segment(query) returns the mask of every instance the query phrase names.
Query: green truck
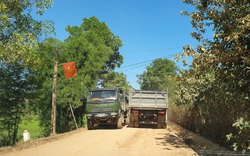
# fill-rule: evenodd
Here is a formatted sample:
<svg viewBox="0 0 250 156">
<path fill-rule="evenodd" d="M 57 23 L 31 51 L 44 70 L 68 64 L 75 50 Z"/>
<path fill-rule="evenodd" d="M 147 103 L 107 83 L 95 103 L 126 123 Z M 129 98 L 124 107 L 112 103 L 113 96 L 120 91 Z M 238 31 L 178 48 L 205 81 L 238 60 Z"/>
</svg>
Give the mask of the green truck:
<svg viewBox="0 0 250 156">
<path fill-rule="evenodd" d="M 96 88 L 98 89 L 93 89 L 89 91 L 88 96 L 86 103 L 86 108 L 87 126 L 89 130 L 95 129 L 94 128 L 95 123 L 96 124 L 101 125 L 116 125 L 118 129 L 121 129 L 126 121 L 128 113 L 129 108 L 128 103 L 128 98 L 125 93 L 121 88 Z"/>
</svg>

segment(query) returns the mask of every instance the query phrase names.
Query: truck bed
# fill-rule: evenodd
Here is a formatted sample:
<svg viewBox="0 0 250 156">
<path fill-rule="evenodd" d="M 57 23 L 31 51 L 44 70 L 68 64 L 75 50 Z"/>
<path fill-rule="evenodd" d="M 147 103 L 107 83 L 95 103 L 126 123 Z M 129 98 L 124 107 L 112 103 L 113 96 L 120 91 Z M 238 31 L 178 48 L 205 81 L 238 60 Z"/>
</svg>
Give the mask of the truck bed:
<svg viewBox="0 0 250 156">
<path fill-rule="evenodd" d="M 167 109 L 168 107 L 168 97 L 166 92 L 160 91 L 148 91 L 136 90 L 130 92 L 129 101 L 129 107 L 135 109 L 152 110 L 152 109 L 155 110 Z"/>
</svg>

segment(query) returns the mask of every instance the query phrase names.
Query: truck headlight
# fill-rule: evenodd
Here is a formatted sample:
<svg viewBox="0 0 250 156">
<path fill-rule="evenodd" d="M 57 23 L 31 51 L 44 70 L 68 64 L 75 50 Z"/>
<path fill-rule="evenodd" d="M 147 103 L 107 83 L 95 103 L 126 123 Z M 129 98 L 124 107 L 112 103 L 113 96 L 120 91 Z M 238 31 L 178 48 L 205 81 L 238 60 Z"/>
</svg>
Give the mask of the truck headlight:
<svg viewBox="0 0 250 156">
<path fill-rule="evenodd" d="M 115 116 L 119 113 L 116 112 L 111 112 L 111 116 Z"/>
</svg>

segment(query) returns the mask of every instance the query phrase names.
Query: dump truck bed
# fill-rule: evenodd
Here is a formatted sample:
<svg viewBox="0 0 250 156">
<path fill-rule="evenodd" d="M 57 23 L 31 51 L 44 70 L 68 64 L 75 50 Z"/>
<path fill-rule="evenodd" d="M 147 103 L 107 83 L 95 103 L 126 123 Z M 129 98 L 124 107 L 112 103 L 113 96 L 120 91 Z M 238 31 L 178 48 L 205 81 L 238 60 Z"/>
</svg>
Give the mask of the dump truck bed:
<svg viewBox="0 0 250 156">
<path fill-rule="evenodd" d="M 166 92 L 162 91 L 150 91 L 136 90 L 130 92 L 129 101 L 129 107 L 134 109 L 145 110 L 156 110 L 167 109 L 168 107 L 168 97 Z"/>
</svg>

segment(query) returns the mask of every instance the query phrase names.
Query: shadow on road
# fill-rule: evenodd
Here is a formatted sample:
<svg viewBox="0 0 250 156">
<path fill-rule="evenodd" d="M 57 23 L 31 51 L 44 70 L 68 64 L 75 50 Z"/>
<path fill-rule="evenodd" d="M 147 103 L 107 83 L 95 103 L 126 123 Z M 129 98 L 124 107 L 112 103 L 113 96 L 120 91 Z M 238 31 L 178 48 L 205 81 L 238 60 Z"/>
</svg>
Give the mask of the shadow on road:
<svg viewBox="0 0 250 156">
<path fill-rule="evenodd" d="M 160 145 L 164 147 L 163 149 L 166 150 L 172 150 L 172 149 L 168 147 L 180 148 L 183 148 L 190 147 L 186 144 L 185 144 L 183 140 L 173 133 L 171 133 L 170 131 L 166 133 L 161 133 L 157 135 L 161 135 L 161 137 L 157 137 L 155 138 L 157 142 L 157 145 Z M 173 146 L 169 146 L 169 144 L 171 145 Z"/>
<path fill-rule="evenodd" d="M 117 126 L 115 125 L 95 125 L 94 128 L 94 130 L 103 130 L 101 129 L 106 130 L 107 129 L 108 130 L 112 130 L 117 129 Z M 138 128 L 153 129 L 158 129 L 156 125 L 150 124 L 140 124 Z M 126 125 L 125 125 L 122 127 L 134 128 L 136 127 L 130 127 Z"/>
<path fill-rule="evenodd" d="M 140 123 L 139 128 L 144 128 L 153 129 L 157 129 L 157 125 L 153 124 L 141 124 Z"/>
<path fill-rule="evenodd" d="M 118 130 L 116 125 L 95 125 L 93 130 L 116 130 L 117 129 Z"/>
<path fill-rule="evenodd" d="M 223 156 L 242 156 L 244 155 L 240 152 L 235 152 L 231 150 L 226 149 L 219 145 L 211 141 L 182 127 L 176 124 L 172 123 L 170 123 L 166 133 L 159 134 L 163 137 L 154 138 L 158 141 L 159 146 L 160 145 L 165 146 L 168 144 L 170 144 L 177 148 L 185 147 L 189 147 L 193 149 L 198 155 L 207 156 L 215 155 L 216 156 L 218 155 Z M 246 156 L 250 156 L 250 153 L 245 153 Z M 170 150 L 167 146 L 163 149 Z"/>
</svg>

